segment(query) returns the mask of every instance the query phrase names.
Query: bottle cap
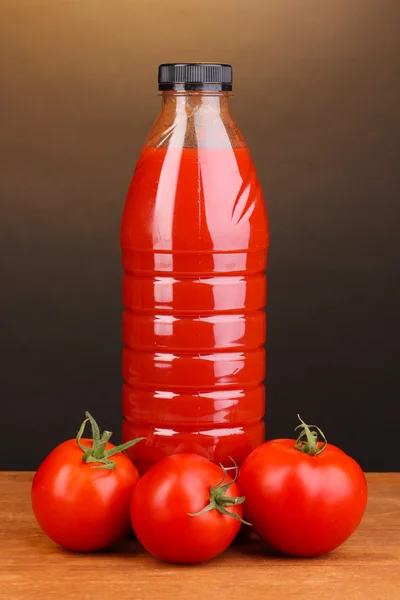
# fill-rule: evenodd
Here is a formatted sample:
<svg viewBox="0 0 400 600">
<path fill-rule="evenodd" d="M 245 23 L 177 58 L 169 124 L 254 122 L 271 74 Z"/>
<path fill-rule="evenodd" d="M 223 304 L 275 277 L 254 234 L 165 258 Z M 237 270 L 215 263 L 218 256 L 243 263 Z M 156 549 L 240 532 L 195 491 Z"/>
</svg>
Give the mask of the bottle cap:
<svg viewBox="0 0 400 600">
<path fill-rule="evenodd" d="M 158 78 L 159 90 L 171 90 L 182 91 L 189 90 L 200 91 L 204 90 L 215 91 L 228 91 L 232 90 L 232 69 L 231 65 L 219 63 L 171 63 L 167 64 L 160 64 L 158 72 Z"/>
</svg>

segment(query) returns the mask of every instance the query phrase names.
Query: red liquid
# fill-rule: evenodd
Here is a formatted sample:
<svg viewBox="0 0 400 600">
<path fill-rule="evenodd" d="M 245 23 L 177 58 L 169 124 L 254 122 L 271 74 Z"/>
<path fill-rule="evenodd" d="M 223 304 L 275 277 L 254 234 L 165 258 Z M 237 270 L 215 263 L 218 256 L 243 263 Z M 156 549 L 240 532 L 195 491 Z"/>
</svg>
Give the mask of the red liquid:
<svg viewBox="0 0 400 600">
<path fill-rule="evenodd" d="M 260 187 L 247 148 L 214 149 L 146 147 L 143 151 L 128 193 L 122 224 L 123 284 L 123 342 L 123 389 L 123 441 L 140 436 L 148 438 L 148 444 L 140 443 L 127 451 L 141 472 L 165 456 L 177 452 L 194 452 L 232 468 L 231 457 L 240 465 L 251 450 L 264 441 L 264 409 L 265 343 L 266 264 L 268 240 L 267 217 Z"/>
</svg>

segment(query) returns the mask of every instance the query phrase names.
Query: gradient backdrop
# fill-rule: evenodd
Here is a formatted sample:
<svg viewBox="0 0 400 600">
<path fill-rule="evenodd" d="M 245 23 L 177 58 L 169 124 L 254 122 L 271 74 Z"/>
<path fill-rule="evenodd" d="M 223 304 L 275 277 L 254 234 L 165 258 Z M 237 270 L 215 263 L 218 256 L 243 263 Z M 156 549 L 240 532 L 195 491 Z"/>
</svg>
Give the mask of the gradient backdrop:
<svg viewBox="0 0 400 600">
<path fill-rule="evenodd" d="M 358 459 L 365 470 L 400 470 L 399 433 L 399 276 L 400 2 L 396 0 L 205 0 L 195 3 L 182 0 L 2 0 L 0 6 L 0 134 L 1 268 L 0 293 L 2 445 L 0 469 L 33 469 L 58 442 L 74 435 L 86 409 L 92 410 L 102 426 L 120 434 L 120 377 L 121 319 L 119 228 L 124 199 L 140 147 L 158 111 L 156 80 L 158 63 L 173 61 L 219 61 L 233 63 L 235 83 L 234 112 L 251 149 L 267 199 L 271 228 L 268 313 L 267 437 L 290 436 L 298 413 L 323 427 L 328 439 Z"/>
</svg>

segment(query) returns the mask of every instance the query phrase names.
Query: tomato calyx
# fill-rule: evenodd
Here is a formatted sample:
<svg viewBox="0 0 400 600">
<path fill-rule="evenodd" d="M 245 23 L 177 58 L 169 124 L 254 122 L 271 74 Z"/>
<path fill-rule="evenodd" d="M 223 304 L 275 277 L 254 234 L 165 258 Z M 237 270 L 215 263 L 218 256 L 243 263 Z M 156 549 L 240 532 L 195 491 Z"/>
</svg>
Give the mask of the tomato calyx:
<svg viewBox="0 0 400 600">
<path fill-rule="evenodd" d="M 302 430 L 297 438 L 295 446 L 296 450 L 300 451 L 309 455 L 310 456 L 316 456 L 324 450 L 327 444 L 327 440 L 321 429 L 315 425 L 309 425 L 304 422 L 298 414 L 297 416 L 301 423 L 295 428 L 295 432 L 299 429 Z M 318 439 L 319 434 L 323 440 L 323 444 L 319 446 Z M 312 432 L 311 427 L 316 430 Z"/>
<path fill-rule="evenodd" d="M 117 446 L 107 451 L 105 449 L 107 444 L 112 436 L 112 432 L 106 430 L 101 434 L 97 423 L 90 413 L 86 410 L 85 414 L 86 418 L 82 423 L 76 437 L 76 443 L 83 452 L 82 461 L 86 463 L 102 463 L 97 465 L 94 465 L 90 468 L 115 470 L 117 464 L 113 461 L 109 459 L 113 456 L 123 451 L 141 441 L 147 439 L 142 437 Z M 86 425 L 89 421 L 92 431 L 92 447 L 88 448 L 81 441 Z"/>
<path fill-rule="evenodd" d="M 230 486 L 236 481 L 238 473 L 238 468 L 235 463 L 236 473 L 234 478 L 231 482 L 224 483 L 227 476 L 227 472 L 223 465 L 220 462 L 220 466 L 223 472 L 223 476 L 222 480 L 210 488 L 209 504 L 204 507 L 203 509 L 196 513 L 187 513 L 191 516 L 199 516 L 214 509 L 220 512 L 221 514 L 235 518 L 243 524 L 251 526 L 251 524 L 242 519 L 237 513 L 228 511 L 226 507 L 242 504 L 245 500 L 245 496 L 239 497 L 233 497 L 225 495 Z"/>
</svg>

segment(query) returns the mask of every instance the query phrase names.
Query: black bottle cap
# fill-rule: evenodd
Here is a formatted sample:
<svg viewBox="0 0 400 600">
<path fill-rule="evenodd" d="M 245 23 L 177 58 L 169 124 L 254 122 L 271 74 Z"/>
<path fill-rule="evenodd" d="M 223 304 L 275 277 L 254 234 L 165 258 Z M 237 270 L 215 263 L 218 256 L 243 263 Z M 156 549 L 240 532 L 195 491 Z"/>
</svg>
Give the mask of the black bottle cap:
<svg viewBox="0 0 400 600">
<path fill-rule="evenodd" d="M 182 91 L 189 90 L 200 91 L 204 90 L 215 91 L 228 91 L 232 90 L 232 66 L 227 64 L 207 63 L 171 63 L 169 64 L 160 64 L 158 72 L 158 78 L 159 90 L 171 90 Z"/>
</svg>

